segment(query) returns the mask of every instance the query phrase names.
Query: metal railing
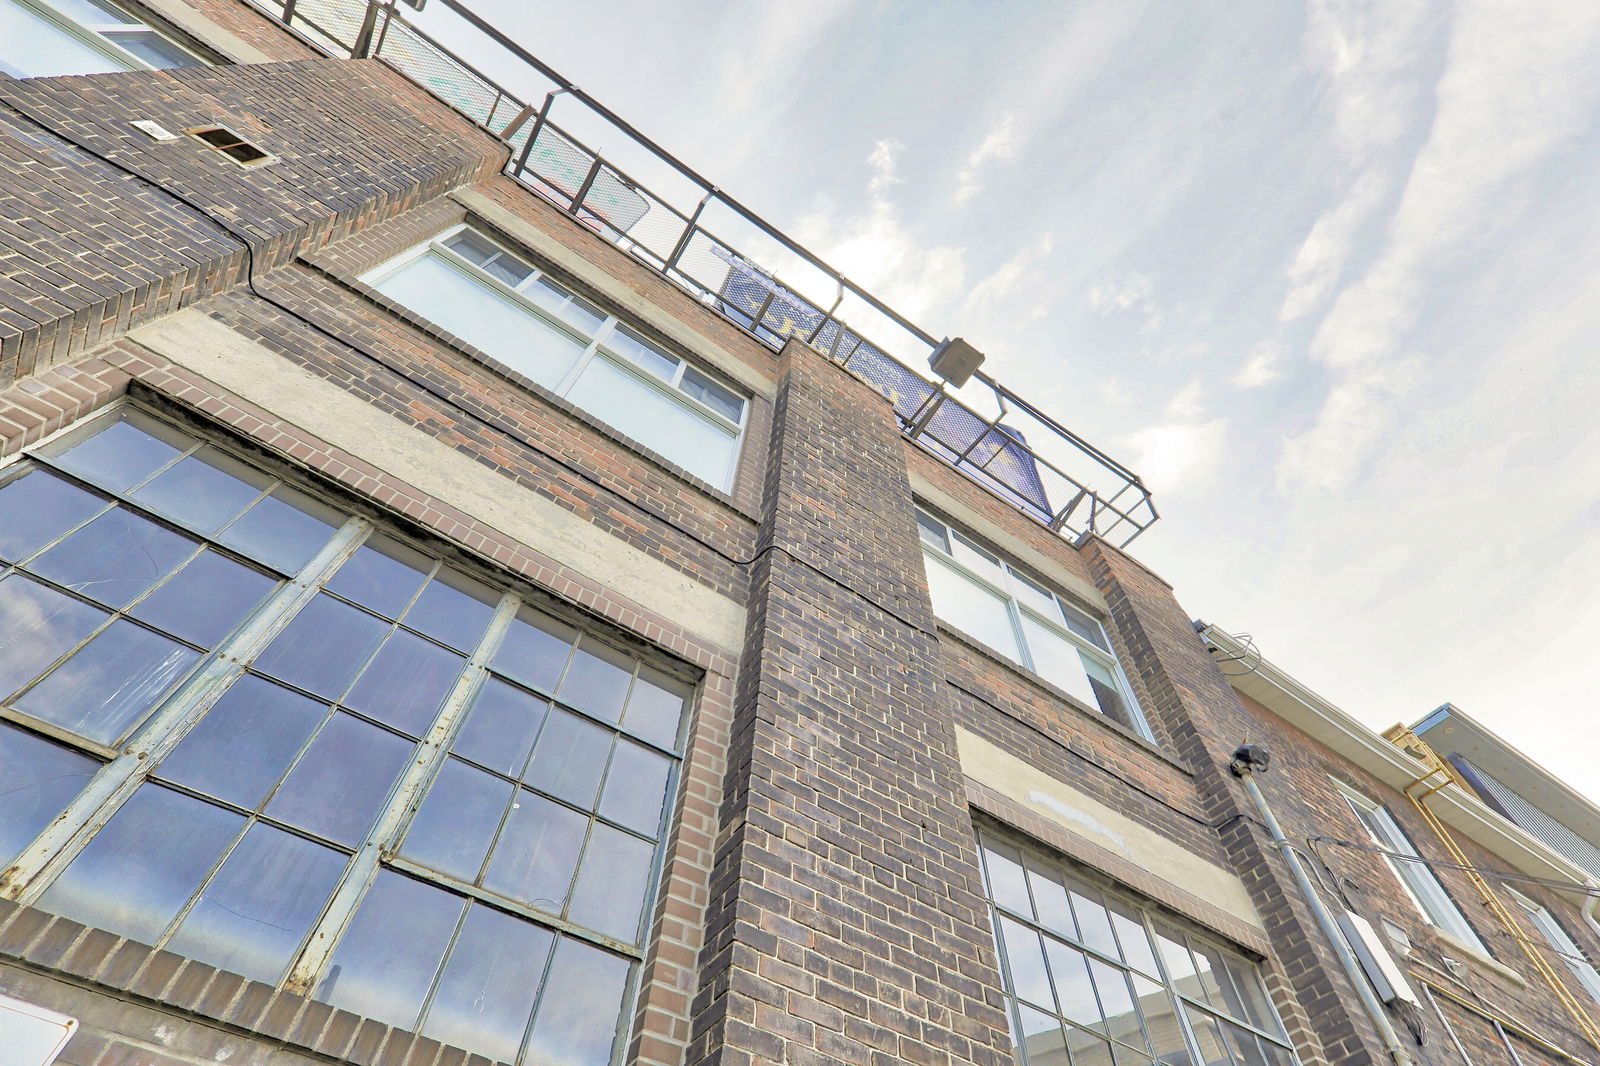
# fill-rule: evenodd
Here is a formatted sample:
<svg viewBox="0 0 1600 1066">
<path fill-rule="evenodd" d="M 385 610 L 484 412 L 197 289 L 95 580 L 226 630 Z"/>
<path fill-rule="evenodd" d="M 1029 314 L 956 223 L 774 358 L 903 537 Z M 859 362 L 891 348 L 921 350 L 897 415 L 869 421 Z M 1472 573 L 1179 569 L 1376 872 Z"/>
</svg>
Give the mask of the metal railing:
<svg viewBox="0 0 1600 1066">
<path fill-rule="evenodd" d="M 649 265 L 771 348 L 797 337 L 885 392 L 894 406 L 905 436 L 1020 511 L 1054 531 L 1076 536 L 1089 531 L 1125 546 L 1160 517 L 1138 476 L 981 371 L 959 392 L 912 369 L 908 362 L 926 359 L 940 341 L 727 194 L 456 0 L 433 0 L 426 27 L 380 0 L 248 0 L 255 6 L 330 55 L 379 59 L 510 145 L 509 174 L 600 235 Z M 588 142 L 596 136 L 621 136 L 621 149 L 605 156 Z M 881 344 L 845 322 L 846 314 L 858 326 L 871 322 Z M 783 263 L 787 279 L 759 264 Z M 746 255 L 732 240 L 761 251 Z M 633 174 L 649 169 L 651 185 Z"/>
</svg>

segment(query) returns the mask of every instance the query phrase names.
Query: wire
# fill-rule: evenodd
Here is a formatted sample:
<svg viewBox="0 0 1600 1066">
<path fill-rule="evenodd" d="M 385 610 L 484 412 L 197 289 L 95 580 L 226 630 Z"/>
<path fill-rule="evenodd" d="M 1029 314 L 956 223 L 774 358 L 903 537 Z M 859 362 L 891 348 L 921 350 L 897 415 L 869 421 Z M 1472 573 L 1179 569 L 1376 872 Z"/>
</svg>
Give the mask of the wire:
<svg viewBox="0 0 1600 1066">
<path fill-rule="evenodd" d="M 1504 881 L 1530 883 L 1562 891 L 1577 892 L 1587 896 L 1600 898 L 1600 886 L 1569 881 L 1515 874 L 1444 860 L 1430 859 L 1369 844 L 1361 844 L 1327 836 L 1313 836 L 1306 838 L 1309 843 L 1322 842 L 1342 847 L 1381 854 L 1398 860 L 1427 866 L 1465 871 Z"/>
</svg>

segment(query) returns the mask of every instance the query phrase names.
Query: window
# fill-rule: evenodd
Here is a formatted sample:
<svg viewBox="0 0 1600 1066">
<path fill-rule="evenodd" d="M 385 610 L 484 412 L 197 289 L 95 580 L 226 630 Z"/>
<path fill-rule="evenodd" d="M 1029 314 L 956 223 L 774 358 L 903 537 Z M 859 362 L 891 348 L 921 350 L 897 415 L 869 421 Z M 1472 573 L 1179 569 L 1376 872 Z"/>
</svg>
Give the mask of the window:
<svg viewBox="0 0 1600 1066">
<path fill-rule="evenodd" d="M 203 61 L 170 41 L 114 5 L 97 0 L 0 0 L 0 71 L 19 78 L 205 65 Z"/>
<path fill-rule="evenodd" d="M 1489 956 L 1488 950 L 1446 892 L 1431 869 L 1421 862 L 1386 855 L 1388 863 L 1415 906 L 1426 920 L 1484 956 Z M 1418 860 L 1421 856 L 1385 807 L 1335 781 L 1349 806 L 1366 830 L 1371 841 L 1379 847 Z"/>
<path fill-rule="evenodd" d="M 461 226 L 378 269 L 364 279 L 379 291 L 483 351 L 498 362 L 555 393 L 710 484 L 726 489 L 732 484 L 747 404 L 742 396 L 700 370 L 661 349 L 474 230 Z"/>
<path fill-rule="evenodd" d="M 1130 692 L 1099 621 L 940 521 L 919 511 L 918 522 L 933 608 L 937 616 L 992 650 L 1046 679 L 1078 700 L 1150 738 L 1150 731 Z"/>
<path fill-rule="evenodd" d="M 1531 922 L 1592 998 L 1600 1002 L 1600 975 L 1582 950 L 1548 910 L 1519 892 L 1507 889 L 1515 901 L 1527 914 Z"/>
<path fill-rule="evenodd" d="M 127 406 L 0 472 L 0 780 L 0 867 L 17 862 L 7 896 L 265 982 L 305 990 L 340 1007 L 508 1062 L 607 1064 L 624 1042 L 620 1020 L 635 980 L 679 759 L 687 686 L 606 643 L 318 501 L 166 422 Z"/>
<path fill-rule="evenodd" d="M 981 837 L 986 884 L 1002 966 L 1017 1062 L 1022 1066 L 1147 1066 L 1156 1060 L 1164 1066 L 1289 1066 L 1296 1061 L 1254 964 L 1241 955 L 1114 890 L 1102 890 L 1055 861 L 985 833 Z"/>
</svg>

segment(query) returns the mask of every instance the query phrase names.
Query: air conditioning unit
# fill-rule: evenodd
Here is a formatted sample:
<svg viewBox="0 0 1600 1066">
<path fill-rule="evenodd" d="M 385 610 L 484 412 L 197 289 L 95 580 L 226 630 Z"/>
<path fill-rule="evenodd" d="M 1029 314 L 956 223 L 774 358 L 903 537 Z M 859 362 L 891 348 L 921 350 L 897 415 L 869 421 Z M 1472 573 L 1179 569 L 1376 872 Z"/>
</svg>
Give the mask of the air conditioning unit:
<svg viewBox="0 0 1600 1066">
<path fill-rule="evenodd" d="M 1367 919 L 1352 912 L 1346 912 L 1338 917 L 1340 927 L 1380 1000 L 1391 1005 L 1401 1003 L 1420 1008 L 1419 998 L 1409 984 L 1402 969 L 1394 959 L 1378 933 Z"/>
</svg>

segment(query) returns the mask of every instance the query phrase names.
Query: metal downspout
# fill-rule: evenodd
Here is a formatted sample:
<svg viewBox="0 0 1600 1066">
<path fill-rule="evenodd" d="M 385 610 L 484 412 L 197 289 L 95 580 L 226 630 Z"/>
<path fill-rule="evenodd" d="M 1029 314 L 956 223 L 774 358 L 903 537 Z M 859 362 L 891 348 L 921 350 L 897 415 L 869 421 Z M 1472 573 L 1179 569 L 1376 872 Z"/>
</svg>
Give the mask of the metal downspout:
<svg viewBox="0 0 1600 1066">
<path fill-rule="evenodd" d="M 1416 1066 L 1415 1061 L 1404 1046 L 1347 942 L 1317 893 L 1298 856 L 1284 834 L 1254 779 L 1252 762 L 1236 755 L 1230 770 L 1243 784 L 1258 810 L 1276 848 L 1284 858 L 1303 898 L 1312 911 L 1322 932 L 1334 950 L 1342 968 L 1376 1027 L 1388 1053 L 1397 1066 Z"/>
</svg>

